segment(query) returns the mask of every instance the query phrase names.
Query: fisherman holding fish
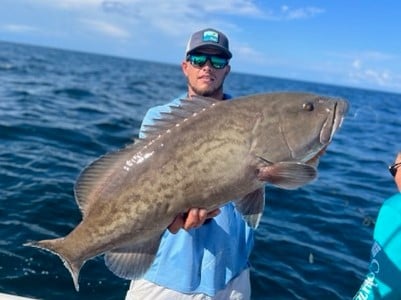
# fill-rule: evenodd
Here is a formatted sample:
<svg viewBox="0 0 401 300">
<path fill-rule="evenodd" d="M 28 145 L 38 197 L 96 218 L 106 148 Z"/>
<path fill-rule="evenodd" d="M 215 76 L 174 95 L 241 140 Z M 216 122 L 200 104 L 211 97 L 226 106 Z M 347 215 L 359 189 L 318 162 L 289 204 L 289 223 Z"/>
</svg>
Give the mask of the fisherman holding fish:
<svg viewBox="0 0 401 300">
<path fill-rule="evenodd" d="M 268 184 L 285 189 L 296 189 L 316 179 L 318 159 L 331 142 L 348 109 L 348 102 L 342 99 L 302 92 L 265 93 L 240 97 L 229 101 L 221 101 L 231 98 L 223 92 L 223 82 L 230 70 L 229 61 L 232 56 L 226 36 L 215 29 L 206 29 L 193 34 L 189 42 L 182 68 L 188 82 L 188 93 L 168 104 L 150 109 L 143 120 L 140 137 L 135 143 L 102 156 L 91 163 L 81 172 L 74 187 L 76 201 L 82 213 L 82 221 L 64 237 L 29 242 L 24 245 L 47 250 L 59 256 L 70 273 L 76 290 L 79 291 L 79 273 L 85 262 L 99 255 L 104 255 L 106 265 L 115 275 L 133 281 L 125 299 L 250 299 L 249 258 L 254 242 L 253 231 L 258 225 L 264 210 L 264 186 Z"/>
<path fill-rule="evenodd" d="M 369 300 L 380 299 L 395 300 L 401 299 L 401 205 L 401 152 L 399 152 L 394 163 L 389 168 L 390 173 L 394 178 L 398 191 L 397 193 L 386 200 L 380 209 L 375 226 L 374 233 L 374 242 L 371 251 L 371 261 L 369 267 L 369 271 L 359 290 L 353 299 L 356 300 Z"/>
<path fill-rule="evenodd" d="M 248 259 L 252 249 L 254 241 L 253 231 L 245 222 L 233 203 L 229 203 L 220 208 L 209 212 L 201 208 L 193 208 L 184 215 L 178 215 L 175 220 L 164 233 L 155 259 L 150 268 L 142 279 L 132 281 L 126 299 L 250 299 L 251 289 L 250 284 Z M 225 34 L 214 29 L 204 29 L 193 34 L 188 42 L 184 60 L 181 65 L 184 74 L 187 80 L 188 92 L 174 100 L 169 104 L 152 108 L 147 113 L 142 124 L 140 136 L 144 138 L 146 126 L 150 125 L 164 113 L 171 111 L 170 106 L 180 106 L 180 99 L 196 96 L 204 96 L 222 100 L 232 98 L 223 92 L 223 83 L 230 70 L 229 60 L 233 57 L 229 47 L 229 42 Z"/>
</svg>

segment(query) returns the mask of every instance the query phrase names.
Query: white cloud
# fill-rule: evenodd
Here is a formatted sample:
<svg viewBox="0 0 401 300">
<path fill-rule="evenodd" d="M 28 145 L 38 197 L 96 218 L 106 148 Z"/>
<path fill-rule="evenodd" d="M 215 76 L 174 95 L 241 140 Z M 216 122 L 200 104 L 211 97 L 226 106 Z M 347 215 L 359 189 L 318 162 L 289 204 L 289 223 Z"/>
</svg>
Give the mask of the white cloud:
<svg viewBox="0 0 401 300">
<path fill-rule="evenodd" d="M 41 4 L 45 6 L 53 7 L 63 9 L 79 9 L 91 7 L 98 7 L 105 1 L 103 0 L 61 0 L 57 1 L 51 0 L 27 0 L 33 5 Z"/>
<path fill-rule="evenodd" d="M 264 13 L 257 6 L 253 1 L 241 0 L 228 0 L 224 1 L 208 0 L 204 0 L 201 5 L 197 7 L 205 12 L 211 12 L 223 14 L 245 15 L 250 16 L 260 16 Z M 188 4 L 190 4 L 191 0 L 188 0 Z"/>
<path fill-rule="evenodd" d="M 325 12 L 325 10 L 321 8 L 315 7 L 310 7 L 292 8 L 284 4 L 278 11 L 271 9 L 264 11 L 263 14 L 266 19 L 273 21 L 281 21 L 296 20 L 313 18 L 314 17 Z"/>
<path fill-rule="evenodd" d="M 71 9 L 80 10 L 86 8 L 102 8 L 108 11 L 124 13 L 125 8 L 130 9 L 146 11 L 155 15 L 162 13 L 163 15 L 167 13 L 172 16 L 185 12 L 190 12 L 194 14 L 214 13 L 242 15 L 256 15 L 261 14 L 261 11 L 253 1 L 249 0 L 204 0 L 199 3 L 192 0 L 172 0 L 168 1 L 156 0 L 64 0 L 60 1 L 48 0 L 27 0 L 34 4 L 40 4 L 62 9 Z"/>
<path fill-rule="evenodd" d="M 126 39 L 130 37 L 130 33 L 122 28 L 119 27 L 113 24 L 102 21 L 86 19 L 82 19 L 81 22 L 87 25 L 92 29 L 96 31 L 113 37 Z"/>
<path fill-rule="evenodd" d="M 266 58 L 264 54 L 258 51 L 247 45 L 233 45 L 233 48 L 235 48 L 235 60 L 242 61 L 240 60 L 250 63 L 254 62 L 259 63 L 267 63 Z"/>
<path fill-rule="evenodd" d="M 104 12 L 109 13 L 115 13 L 128 16 L 130 12 L 128 10 L 128 6 L 124 3 L 120 1 L 103 1 L 101 4 L 101 6 Z"/>
<path fill-rule="evenodd" d="M 302 19 L 306 19 L 314 17 L 314 16 L 325 12 L 324 10 L 319 8 L 313 7 L 307 7 L 303 8 L 291 9 L 289 7 L 285 6 L 282 10 L 283 16 L 284 19 L 291 20 Z"/>
<path fill-rule="evenodd" d="M 18 33 L 22 33 L 39 31 L 40 30 L 36 27 L 27 25 L 19 24 L 5 24 L 0 27 L 1 30 L 9 32 Z"/>
<path fill-rule="evenodd" d="M 162 35 L 179 37 L 186 36 L 190 33 L 203 27 L 207 24 L 223 31 L 241 30 L 238 24 L 228 18 L 224 18 L 224 15 L 274 20 L 291 20 L 311 17 L 323 11 L 317 8 L 310 7 L 293 9 L 286 6 L 276 13 L 268 9 L 266 5 L 253 0 L 204 0 L 200 2 L 189 0 L 171 0 L 167 1 L 157 0 L 64 0 L 60 1 L 48 0 L 27 0 L 31 5 L 40 6 L 44 11 L 47 7 L 52 10 L 57 10 L 65 15 L 68 14 L 68 19 L 71 25 L 74 21 L 78 23 L 85 19 L 84 23 L 92 29 L 117 38 L 128 38 L 145 33 L 153 34 L 155 32 Z"/>
<path fill-rule="evenodd" d="M 376 60 L 380 61 L 389 59 L 393 56 L 376 53 L 373 55 L 364 53 L 366 54 L 360 57 L 371 58 L 370 60 L 365 61 L 361 58 L 355 59 L 352 63 L 348 75 L 349 80 L 354 83 L 362 83 L 383 88 L 398 89 L 401 87 L 401 76 L 395 74 L 387 69 L 387 68 L 380 64 L 379 65 L 373 64 Z"/>
<path fill-rule="evenodd" d="M 302 63 L 289 61 L 284 65 L 285 69 L 292 66 L 296 66 L 300 71 L 304 80 L 308 74 L 313 74 L 310 80 L 314 80 L 319 79 L 327 83 L 342 84 L 348 86 L 354 86 L 365 87 L 373 89 L 377 89 L 401 91 L 401 72 L 396 71 L 399 65 L 400 58 L 395 55 L 378 51 L 364 51 L 360 52 L 345 52 L 327 53 L 327 57 L 309 61 Z"/>
<path fill-rule="evenodd" d="M 389 71 L 384 70 L 384 71 L 375 70 L 371 69 L 365 69 L 359 70 L 359 68 L 356 72 L 356 70 L 350 72 L 349 75 L 351 80 L 358 82 L 367 82 L 376 85 L 380 86 L 385 87 L 393 85 L 394 78 L 392 76 Z"/>
<path fill-rule="evenodd" d="M 364 59 L 378 61 L 386 61 L 395 59 L 397 57 L 394 55 L 377 51 L 367 51 L 361 54 L 360 54 Z"/>
<path fill-rule="evenodd" d="M 362 51 L 336 52 L 329 52 L 328 55 L 339 58 L 340 59 L 359 60 L 380 61 L 387 61 L 395 59 L 398 59 L 397 56 L 392 54 L 376 51 L 366 50 L 368 51 Z"/>
<path fill-rule="evenodd" d="M 361 61 L 359 59 L 355 59 L 352 63 L 352 67 L 356 69 L 360 69 L 361 67 Z"/>
</svg>

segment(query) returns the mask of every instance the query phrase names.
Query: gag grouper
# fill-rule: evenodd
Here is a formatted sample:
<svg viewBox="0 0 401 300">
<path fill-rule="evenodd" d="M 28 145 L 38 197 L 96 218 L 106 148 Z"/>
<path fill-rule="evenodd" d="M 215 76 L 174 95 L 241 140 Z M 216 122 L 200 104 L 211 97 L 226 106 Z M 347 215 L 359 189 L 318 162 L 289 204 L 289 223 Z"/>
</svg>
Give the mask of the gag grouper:
<svg viewBox="0 0 401 300">
<path fill-rule="evenodd" d="M 298 188 L 313 180 L 317 174 L 316 166 L 318 158 L 331 141 L 334 134 L 341 124 L 348 107 L 347 102 L 340 99 L 305 93 L 268 93 L 243 97 L 227 101 L 222 101 L 201 97 L 182 100 L 180 107 L 174 107 L 146 131 L 147 137 L 116 152 L 105 155 L 92 163 L 81 173 L 75 188 L 75 197 L 83 215 L 82 221 L 65 237 L 28 243 L 26 245 L 42 248 L 58 255 L 72 275 L 75 287 L 79 289 L 78 281 L 79 271 L 86 260 L 105 253 L 106 266 L 118 276 L 129 279 L 141 277 L 151 264 L 157 251 L 161 235 L 178 214 L 187 212 L 191 208 L 204 208 L 210 211 L 232 201 L 250 225 L 256 228 L 264 209 L 264 185 L 270 184 L 287 189 Z"/>
</svg>

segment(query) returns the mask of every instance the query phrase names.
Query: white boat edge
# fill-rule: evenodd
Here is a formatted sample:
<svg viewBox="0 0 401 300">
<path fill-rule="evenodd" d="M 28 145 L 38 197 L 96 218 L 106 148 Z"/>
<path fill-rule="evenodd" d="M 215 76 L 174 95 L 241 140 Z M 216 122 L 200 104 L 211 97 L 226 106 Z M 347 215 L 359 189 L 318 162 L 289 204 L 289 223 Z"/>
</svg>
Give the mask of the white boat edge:
<svg viewBox="0 0 401 300">
<path fill-rule="evenodd" d="M 35 300 L 39 300 L 34 298 L 25 297 L 9 294 L 4 293 L 0 293 L 0 300 L 33 300 L 31 299 Z"/>
</svg>

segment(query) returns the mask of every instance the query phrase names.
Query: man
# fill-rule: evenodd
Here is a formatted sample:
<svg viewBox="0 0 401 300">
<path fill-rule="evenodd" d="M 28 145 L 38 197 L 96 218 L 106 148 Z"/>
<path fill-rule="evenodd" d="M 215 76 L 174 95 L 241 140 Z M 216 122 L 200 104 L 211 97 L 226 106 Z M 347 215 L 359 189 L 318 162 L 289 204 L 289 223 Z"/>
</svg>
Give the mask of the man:
<svg viewBox="0 0 401 300">
<path fill-rule="evenodd" d="M 201 208 L 192 208 L 187 214 L 178 216 L 165 232 L 161 239 L 161 243 L 154 262 L 146 273 L 143 279 L 132 281 L 125 300 L 139 299 L 250 299 L 249 265 L 248 260 L 253 244 L 253 231 L 244 221 L 232 202 L 219 209 L 209 212 Z M 181 63 L 182 70 L 187 80 L 188 89 L 187 93 L 166 105 L 150 108 L 143 121 L 140 133 L 141 138 L 146 136 L 146 126 L 152 124 L 155 119 L 162 118 L 162 113 L 169 112 L 171 106 L 179 106 L 182 98 L 190 98 L 194 96 L 208 96 L 222 101 L 231 97 L 223 92 L 223 83 L 230 70 L 229 60 L 232 58 L 227 37 L 222 33 L 213 29 L 204 29 L 193 34 L 188 42 L 185 60 Z"/>
<path fill-rule="evenodd" d="M 353 299 L 356 300 L 368 300 L 379 299 L 396 300 L 401 299 L 401 205 L 401 151 L 396 156 L 395 162 L 388 168 L 393 177 L 398 190 L 396 194 L 385 200 L 379 211 L 374 230 L 374 242 L 371 251 L 371 259 L 368 273 L 360 288 Z"/>
</svg>

